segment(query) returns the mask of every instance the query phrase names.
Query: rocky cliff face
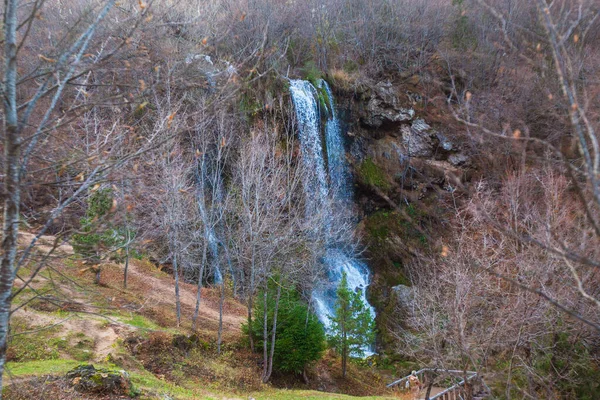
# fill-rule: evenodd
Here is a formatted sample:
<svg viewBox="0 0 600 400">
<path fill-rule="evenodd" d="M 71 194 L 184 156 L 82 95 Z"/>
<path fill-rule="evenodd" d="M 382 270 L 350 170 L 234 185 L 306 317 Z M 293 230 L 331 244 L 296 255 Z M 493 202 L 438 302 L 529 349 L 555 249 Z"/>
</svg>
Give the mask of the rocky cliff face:
<svg viewBox="0 0 600 400">
<path fill-rule="evenodd" d="M 371 82 L 362 85 L 352 93 L 339 90 L 337 96 L 341 107 L 345 108 L 345 112 L 350 150 L 348 156 L 353 167 L 361 220 L 359 227 L 368 249 L 366 253 L 373 276 L 368 298 L 377 309 L 381 336 L 380 344 L 385 347 L 387 336 L 384 328 L 392 319 L 397 320 L 406 310 L 410 293 L 410 281 L 406 276 L 404 266 L 407 261 L 421 252 L 433 250 L 438 244 L 434 233 L 443 228 L 444 215 L 453 193 L 462 181 L 468 178 L 468 173 L 472 167 L 469 151 L 462 142 L 460 132 L 435 120 L 430 121 L 421 96 L 413 85 L 395 84 L 388 82 Z"/>
</svg>

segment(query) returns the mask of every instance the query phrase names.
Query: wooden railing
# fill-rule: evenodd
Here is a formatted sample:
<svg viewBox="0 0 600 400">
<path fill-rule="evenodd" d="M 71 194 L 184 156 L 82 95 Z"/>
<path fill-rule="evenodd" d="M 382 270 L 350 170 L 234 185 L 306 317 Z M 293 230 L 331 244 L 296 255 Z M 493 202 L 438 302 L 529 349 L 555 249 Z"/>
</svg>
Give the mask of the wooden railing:
<svg viewBox="0 0 600 400">
<path fill-rule="evenodd" d="M 449 375 L 463 377 L 461 381 L 446 389 L 430 397 L 429 400 L 460 400 L 464 399 L 464 389 L 465 383 L 474 380 L 477 376 L 477 372 L 471 371 L 453 370 L 428 368 L 424 368 L 416 372 L 416 374 L 424 388 L 429 384 L 430 372 L 432 376 L 431 379 L 435 379 L 440 374 L 447 374 Z M 400 385 L 404 385 L 411 375 L 408 375 L 387 385 L 388 389 Z M 464 378 L 465 372 L 467 376 Z"/>
</svg>

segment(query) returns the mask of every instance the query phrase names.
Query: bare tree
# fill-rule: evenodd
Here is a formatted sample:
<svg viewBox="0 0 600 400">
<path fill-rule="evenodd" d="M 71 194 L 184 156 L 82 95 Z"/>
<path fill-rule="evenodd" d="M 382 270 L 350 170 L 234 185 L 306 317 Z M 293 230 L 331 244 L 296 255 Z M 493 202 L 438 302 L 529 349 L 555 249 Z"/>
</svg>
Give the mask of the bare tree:
<svg viewBox="0 0 600 400">
<path fill-rule="evenodd" d="M 504 396 L 557 398 L 561 392 L 573 395 L 576 387 L 587 379 L 572 374 L 586 362 L 597 363 L 597 353 L 580 356 L 595 348 L 600 324 L 598 320 L 598 231 L 597 160 L 598 151 L 597 112 L 593 99 L 597 98 L 597 83 L 584 72 L 597 69 L 589 55 L 596 51 L 590 40 L 598 29 L 598 12 L 592 2 L 539 2 L 511 7 L 512 2 L 477 1 L 499 24 L 496 39 L 503 44 L 507 60 L 502 63 L 515 63 L 522 73 L 545 83 L 544 90 L 521 91 L 517 94 L 537 107 L 524 110 L 530 115 L 522 120 L 505 110 L 499 122 L 482 113 L 490 96 L 462 81 L 448 58 L 453 88 L 448 102 L 455 117 L 481 145 L 481 150 L 503 145 L 506 153 L 495 152 L 488 157 L 504 163 L 501 178 L 489 177 L 466 185 L 455 179 L 456 190 L 453 194 L 458 229 L 454 237 L 445 239 L 443 250 L 432 258 L 423 257 L 412 271 L 415 300 L 409 308 L 408 327 L 396 327 L 408 348 L 429 348 L 432 352 L 416 351 L 415 358 L 443 367 L 453 364 L 482 371 L 497 368 L 489 363 L 500 358 L 506 360 Z M 518 22 L 536 16 L 540 34 L 536 34 Z M 412 329 L 427 332 L 425 345 L 418 336 L 411 333 Z M 551 360 L 549 370 L 540 370 L 541 359 Z M 553 125 L 539 122 L 544 119 L 553 121 Z M 543 109 L 545 115 L 530 116 Z M 570 367 L 559 367 L 561 359 Z M 537 106 L 546 102 L 549 107 Z"/>
<path fill-rule="evenodd" d="M 252 126 L 250 137 L 243 140 L 234 170 L 234 184 L 238 189 L 230 203 L 230 212 L 238 216 L 228 227 L 234 258 L 241 274 L 247 309 L 248 326 L 252 326 L 255 294 L 258 288 L 262 288 L 263 294 L 258 305 L 263 307 L 263 382 L 269 381 L 273 369 L 273 359 L 276 336 L 278 307 L 282 284 L 303 281 L 297 277 L 303 273 L 304 277 L 312 275 L 312 270 L 316 265 L 311 250 L 314 246 L 309 234 L 316 221 L 306 219 L 302 204 L 302 182 L 305 172 L 302 164 L 296 159 L 292 131 L 269 115 Z M 269 325 L 267 308 L 269 301 L 269 282 L 277 286 L 273 319 Z M 250 344 L 254 350 L 253 338 L 250 331 Z M 305 281 L 304 285 L 309 292 L 310 282 Z"/>
<path fill-rule="evenodd" d="M 9 319 L 13 300 L 33 279 L 47 262 L 52 250 L 39 262 L 31 276 L 24 278 L 19 277 L 19 268 L 28 262 L 39 239 L 51 229 L 54 222 L 72 205 L 86 195 L 88 190 L 108 176 L 112 171 L 151 148 L 154 137 L 150 136 L 144 146 L 128 147 L 128 151 L 117 156 L 106 143 L 88 152 L 84 152 L 71 165 L 78 167 L 87 166 L 78 176 L 69 177 L 65 182 L 59 176 L 56 182 L 64 188 L 53 209 L 41 224 L 33 239 L 21 253 L 18 249 L 19 220 L 21 213 L 22 189 L 26 183 L 31 184 L 39 174 L 35 169 L 41 167 L 40 148 L 55 139 L 55 133 L 65 127 L 80 111 L 96 107 L 97 101 L 82 100 L 83 96 L 71 96 L 71 86 L 81 86 L 86 94 L 98 87 L 86 78 L 101 65 L 123 49 L 125 39 L 100 34 L 103 25 L 114 5 L 114 1 L 90 4 L 87 13 L 91 18 L 88 24 L 78 24 L 76 29 L 70 32 L 57 31 L 56 36 L 60 44 L 54 54 L 40 55 L 39 62 L 32 65 L 18 65 L 36 31 L 35 25 L 40 23 L 37 17 L 48 1 L 40 0 L 24 5 L 17 0 L 9 0 L 4 3 L 4 23 L 3 27 L 5 63 L 2 72 L 3 123 L 4 171 L 3 179 L 4 207 L 0 285 L 0 384 L 5 360 Z M 144 18 L 145 10 L 132 10 L 127 28 L 122 30 L 124 37 L 129 37 Z M 13 293 L 12 289 L 16 278 L 23 280 L 23 285 Z M 37 87 L 32 90 L 27 90 L 33 78 L 37 81 Z M 93 58 L 87 54 L 92 46 L 98 51 Z M 99 36 L 105 40 L 105 46 L 96 47 Z M 54 246 L 62 244 L 63 238 Z"/>
</svg>

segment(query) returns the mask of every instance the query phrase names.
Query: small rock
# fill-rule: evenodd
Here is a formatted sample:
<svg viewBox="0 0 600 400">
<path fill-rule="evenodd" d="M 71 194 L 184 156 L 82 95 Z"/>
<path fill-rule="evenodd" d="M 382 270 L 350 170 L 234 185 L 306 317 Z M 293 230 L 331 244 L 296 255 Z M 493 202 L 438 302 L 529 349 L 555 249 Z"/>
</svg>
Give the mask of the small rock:
<svg viewBox="0 0 600 400">
<path fill-rule="evenodd" d="M 406 94 L 410 102 L 414 105 L 422 102 L 422 97 L 420 94 L 409 91 L 406 91 Z"/>
<path fill-rule="evenodd" d="M 439 132 L 437 132 L 436 135 L 442 149 L 446 151 L 451 151 L 455 148 L 453 144 L 446 136 Z"/>
<path fill-rule="evenodd" d="M 458 154 L 453 154 L 449 156 L 448 160 L 452 165 L 457 166 L 462 166 L 468 164 L 469 160 L 468 156 L 462 153 L 456 153 Z"/>
</svg>

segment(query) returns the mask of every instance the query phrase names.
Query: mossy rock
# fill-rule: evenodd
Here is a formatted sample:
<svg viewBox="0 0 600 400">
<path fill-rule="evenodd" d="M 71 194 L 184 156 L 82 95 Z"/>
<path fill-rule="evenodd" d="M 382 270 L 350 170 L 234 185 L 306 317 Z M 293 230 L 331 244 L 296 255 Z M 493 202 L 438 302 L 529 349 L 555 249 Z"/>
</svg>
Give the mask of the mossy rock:
<svg viewBox="0 0 600 400">
<path fill-rule="evenodd" d="M 379 188 L 385 191 L 389 190 L 391 186 L 390 182 L 383 171 L 371 158 L 367 158 L 359 165 L 357 169 L 359 180 L 365 185 Z"/>
<path fill-rule="evenodd" d="M 112 394 L 130 396 L 135 392 L 129 378 L 129 375 L 124 371 L 116 371 L 101 368 L 97 369 L 92 365 L 80 365 L 67 373 L 66 377 L 69 383 L 74 387 L 76 391 L 83 393 Z"/>
</svg>

